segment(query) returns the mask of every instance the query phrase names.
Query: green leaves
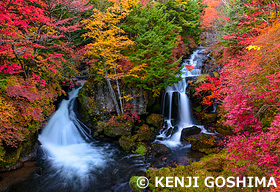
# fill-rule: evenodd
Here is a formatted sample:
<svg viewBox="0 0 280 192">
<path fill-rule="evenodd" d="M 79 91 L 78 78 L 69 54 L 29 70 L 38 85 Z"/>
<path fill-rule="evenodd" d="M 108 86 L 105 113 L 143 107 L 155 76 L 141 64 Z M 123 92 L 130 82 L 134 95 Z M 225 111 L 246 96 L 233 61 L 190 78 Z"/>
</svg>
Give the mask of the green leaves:
<svg viewBox="0 0 280 192">
<path fill-rule="evenodd" d="M 147 64 L 146 73 L 148 74 L 143 78 L 137 79 L 132 77 L 126 80 L 130 83 L 138 82 L 137 86 L 145 89 L 152 90 L 155 95 L 159 94 L 160 90 L 179 80 L 176 76 L 180 70 L 178 65 L 181 59 L 172 62 L 172 49 L 177 46 L 177 37 L 182 28 L 174 23 L 173 20 L 167 19 L 170 15 L 166 13 L 166 6 L 162 4 L 156 4 L 151 7 L 148 6 L 144 7 L 139 6 L 134 9 L 127 18 L 127 22 L 122 25 L 122 28 L 129 33 L 131 38 L 135 40 L 135 51 L 129 53 L 130 60 L 138 65 L 143 64 Z"/>
</svg>

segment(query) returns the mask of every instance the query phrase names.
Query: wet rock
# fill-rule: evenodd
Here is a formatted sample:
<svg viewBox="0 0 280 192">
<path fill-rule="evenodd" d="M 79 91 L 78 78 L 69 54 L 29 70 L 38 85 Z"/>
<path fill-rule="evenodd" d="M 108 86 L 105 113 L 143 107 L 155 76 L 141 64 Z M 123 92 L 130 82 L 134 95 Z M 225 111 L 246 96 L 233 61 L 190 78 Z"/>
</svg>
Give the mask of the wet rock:
<svg viewBox="0 0 280 192">
<path fill-rule="evenodd" d="M 42 175 L 43 173 L 43 171 L 41 167 L 36 167 L 35 171 L 38 175 Z"/>
<path fill-rule="evenodd" d="M 193 135 L 199 134 L 201 131 L 201 129 L 200 128 L 196 126 L 191 126 L 193 127 L 185 128 L 183 129 L 181 135 L 181 141 L 187 141 L 188 138 Z"/>
<path fill-rule="evenodd" d="M 162 144 L 160 144 L 156 143 L 158 144 L 153 144 L 151 147 L 151 154 L 152 152 L 153 156 L 157 156 L 156 157 L 161 155 L 170 153 L 171 150 L 169 148 Z"/>
<path fill-rule="evenodd" d="M 80 91 L 78 97 L 78 99 L 80 103 L 82 115 L 86 117 L 94 115 L 101 115 L 105 113 L 114 112 L 115 110 L 113 101 L 111 97 L 110 98 L 109 90 L 105 83 L 96 82 L 94 83 L 86 82 Z"/>
</svg>

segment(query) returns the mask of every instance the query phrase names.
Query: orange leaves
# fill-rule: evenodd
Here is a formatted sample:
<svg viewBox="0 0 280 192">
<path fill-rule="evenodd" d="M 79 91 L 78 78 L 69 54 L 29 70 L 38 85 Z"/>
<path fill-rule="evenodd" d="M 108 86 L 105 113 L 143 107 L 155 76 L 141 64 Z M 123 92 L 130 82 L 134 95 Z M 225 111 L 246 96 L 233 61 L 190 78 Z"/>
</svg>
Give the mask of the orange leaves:
<svg viewBox="0 0 280 192">
<path fill-rule="evenodd" d="M 55 84 L 51 85 L 52 86 L 47 85 L 44 87 L 40 86 L 41 82 L 38 82 L 39 76 L 35 75 L 33 80 L 32 78 L 25 80 L 19 76 L 9 76 L 7 79 L 7 87 L 0 98 L 0 146 L 4 143 L 11 146 L 16 147 L 18 142 L 23 141 L 27 135 L 36 131 L 40 128 L 40 123 L 44 121 L 47 116 L 51 115 L 54 110 L 53 101 L 57 96 Z"/>
<path fill-rule="evenodd" d="M 190 71 L 194 69 L 193 65 L 185 65 L 185 67 L 186 67 L 188 71 Z"/>
<path fill-rule="evenodd" d="M 221 0 L 205 0 L 201 2 L 205 4 L 206 4 L 207 7 L 203 9 L 203 15 L 201 17 L 201 26 L 205 28 L 206 29 L 210 29 L 213 25 L 215 21 L 219 18 L 220 14 L 217 9 L 217 7 L 221 4 Z"/>
<path fill-rule="evenodd" d="M 15 117 L 15 109 L 10 102 L 5 101 L 3 97 L 0 97 L 0 120 L 1 122 L 5 122 L 6 123 L 10 121 L 8 120 Z"/>
<path fill-rule="evenodd" d="M 214 100 L 219 98 L 218 89 L 220 88 L 221 82 L 219 78 L 220 77 L 213 77 L 207 76 L 205 81 L 204 82 L 200 82 L 198 88 L 197 86 L 195 95 L 203 95 L 203 99 L 202 104 L 206 105 L 211 106 Z"/>
</svg>

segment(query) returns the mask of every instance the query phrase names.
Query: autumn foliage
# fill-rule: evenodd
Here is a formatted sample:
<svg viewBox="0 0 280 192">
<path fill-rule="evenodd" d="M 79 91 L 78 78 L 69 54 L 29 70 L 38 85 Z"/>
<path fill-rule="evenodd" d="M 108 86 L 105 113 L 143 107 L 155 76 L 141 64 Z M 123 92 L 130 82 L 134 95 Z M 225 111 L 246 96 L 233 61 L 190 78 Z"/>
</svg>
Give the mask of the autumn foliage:
<svg viewBox="0 0 280 192">
<path fill-rule="evenodd" d="M 66 1 L 62 1 L 22 0 L 0 0 L 0 7 L 0 90 L 1 94 L 0 99 L 1 104 L 0 111 L 0 144 L 3 146 L 10 146 L 17 147 L 20 142 L 25 140 L 28 135 L 33 134 L 41 127 L 48 117 L 53 113 L 55 108 L 53 104 L 57 97 L 63 93 L 61 85 L 71 81 L 71 76 L 77 73 L 76 66 L 85 59 L 77 56 L 84 48 L 80 45 L 76 44 L 77 37 L 72 37 L 74 33 L 79 34 L 83 24 L 79 22 L 84 12 L 92 8 L 86 0 L 76 1 L 70 0 Z"/>
<path fill-rule="evenodd" d="M 215 77 L 210 77 L 204 82 L 200 83 L 197 89 L 197 94 L 207 91 L 206 95 L 203 99 L 203 104 L 211 104 L 212 99 L 219 101 L 220 105 L 224 112 L 221 119 L 224 126 L 230 128 L 236 135 L 228 137 L 225 150 L 228 154 L 228 158 L 234 163 L 235 167 L 232 171 L 240 175 L 248 175 L 251 168 L 262 170 L 262 174 L 271 175 L 279 178 L 280 171 L 279 169 L 280 155 L 279 151 L 280 125 L 279 119 L 280 113 L 280 73 L 279 59 L 280 43 L 279 6 L 278 2 L 270 1 L 254 0 L 245 2 L 237 0 L 235 1 L 223 1 L 219 8 L 221 16 L 218 20 L 214 13 L 211 19 L 216 20 L 215 25 L 219 26 L 220 40 L 212 47 L 214 56 L 216 60 L 216 64 L 221 67 L 219 79 L 214 81 Z M 209 7 L 205 9 L 205 13 L 209 12 Z"/>
</svg>

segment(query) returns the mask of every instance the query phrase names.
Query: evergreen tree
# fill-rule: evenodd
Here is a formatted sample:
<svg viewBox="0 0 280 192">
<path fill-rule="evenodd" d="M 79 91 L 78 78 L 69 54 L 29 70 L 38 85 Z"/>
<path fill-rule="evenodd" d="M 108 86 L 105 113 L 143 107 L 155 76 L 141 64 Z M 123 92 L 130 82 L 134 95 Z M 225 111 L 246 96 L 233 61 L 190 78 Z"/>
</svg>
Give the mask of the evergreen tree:
<svg viewBox="0 0 280 192">
<path fill-rule="evenodd" d="M 142 88 L 153 91 L 154 95 L 158 95 L 160 91 L 168 86 L 173 84 L 181 78 L 177 75 L 180 71 L 179 65 L 181 58 L 172 61 L 172 49 L 177 46 L 177 36 L 182 31 L 181 27 L 175 24 L 173 20 L 169 20 L 170 14 L 166 10 L 167 8 L 164 4 L 158 3 L 151 6 L 137 7 L 128 15 L 127 20 L 122 26 L 125 31 L 129 32 L 131 38 L 135 41 L 134 50 L 133 52 L 129 51 L 130 60 L 136 65 L 141 65 L 146 64 L 145 74 L 142 77 L 138 78 L 132 76 L 126 79 L 127 82 L 134 84 Z"/>
</svg>

